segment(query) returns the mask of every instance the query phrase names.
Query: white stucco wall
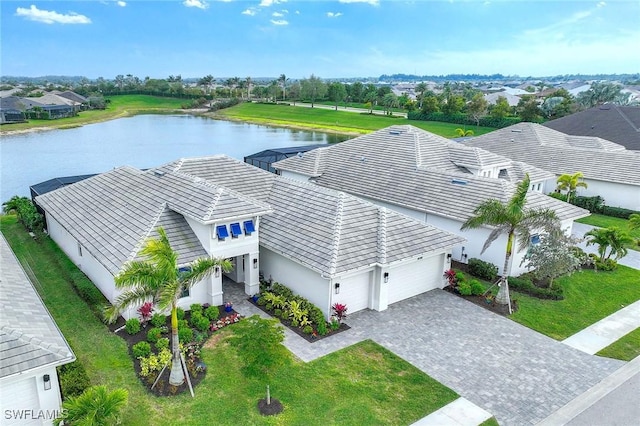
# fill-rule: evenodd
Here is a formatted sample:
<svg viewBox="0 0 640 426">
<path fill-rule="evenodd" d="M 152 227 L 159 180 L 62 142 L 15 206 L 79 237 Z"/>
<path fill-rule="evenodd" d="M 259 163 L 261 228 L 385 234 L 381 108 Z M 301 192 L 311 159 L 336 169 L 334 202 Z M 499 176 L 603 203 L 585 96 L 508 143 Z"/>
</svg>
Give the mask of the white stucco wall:
<svg viewBox="0 0 640 426">
<path fill-rule="evenodd" d="M 594 196 L 598 195 L 604 198 L 606 205 L 614 207 L 620 207 L 633 210 L 640 211 L 640 186 L 618 183 L 614 183 L 589 179 L 583 179 L 587 184 L 588 188 L 579 188 L 576 193 L 581 196 Z"/>
<path fill-rule="evenodd" d="M 21 374 L 5 378 L 0 381 L 0 415 L 2 425 L 24 425 L 28 424 L 51 425 L 53 420 L 61 410 L 61 397 L 58 377 L 55 366 L 45 366 Z M 50 390 L 44 390 L 44 374 L 49 374 L 51 386 Z M 26 401 L 32 399 L 36 401 L 35 405 Z M 23 393 L 28 389 L 29 397 Z M 35 419 L 33 423 L 28 422 Z"/>
<path fill-rule="evenodd" d="M 309 181 L 309 176 L 302 174 L 289 171 L 282 170 L 278 172 L 281 176 L 300 181 L 307 182 Z"/>
<path fill-rule="evenodd" d="M 424 223 L 426 222 L 427 213 L 405 207 L 382 201 L 373 199 L 367 197 L 357 196 L 360 198 L 370 202 L 374 204 L 405 215 Z"/>
<path fill-rule="evenodd" d="M 328 279 L 324 279 L 317 273 L 300 264 L 293 261 L 262 246 L 260 249 L 261 262 L 261 266 L 265 279 L 272 278 L 274 282 L 278 282 L 289 288 L 295 293 L 304 297 L 323 311 L 324 314 L 328 317 L 330 313 L 330 283 Z"/>
</svg>

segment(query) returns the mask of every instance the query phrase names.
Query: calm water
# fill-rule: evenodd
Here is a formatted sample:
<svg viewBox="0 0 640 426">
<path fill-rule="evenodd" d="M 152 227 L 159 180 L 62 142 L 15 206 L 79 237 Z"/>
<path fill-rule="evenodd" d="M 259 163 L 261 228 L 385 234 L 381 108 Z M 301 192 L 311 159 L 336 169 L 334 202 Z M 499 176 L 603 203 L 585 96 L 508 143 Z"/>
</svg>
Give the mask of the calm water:
<svg viewBox="0 0 640 426">
<path fill-rule="evenodd" d="M 29 196 L 29 186 L 56 177 L 98 173 L 124 165 L 146 168 L 160 165 L 179 158 L 223 154 L 242 160 L 246 156 L 268 148 L 298 146 L 332 142 L 347 139 L 337 135 L 223 121 L 186 115 L 141 115 L 65 130 L 57 130 L 2 137 L 0 141 L 0 201 L 4 202 L 14 195 Z"/>
</svg>

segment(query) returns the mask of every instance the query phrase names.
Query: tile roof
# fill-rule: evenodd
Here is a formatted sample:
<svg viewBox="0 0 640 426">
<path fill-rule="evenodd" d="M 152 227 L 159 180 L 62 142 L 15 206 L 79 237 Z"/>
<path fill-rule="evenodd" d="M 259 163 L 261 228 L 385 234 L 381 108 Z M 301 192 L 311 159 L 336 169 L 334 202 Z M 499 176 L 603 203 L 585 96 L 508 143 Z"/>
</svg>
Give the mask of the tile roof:
<svg viewBox="0 0 640 426">
<path fill-rule="evenodd" d="M 32 369 L 48 365 L 60 365 L 75 361 L 75 356 L 16 258 L 4 237 L 0 236 L 0 379 L 16 374 L 23 373 Z"/>
<path fill-rule="evenodd" d="M 512 161 L 480 149 L 472 149 L 411 126 L 393 126 L 388 128 L 329 147 L 313 150 L 301 157 L 292 157 L 274 164 L 277 168 L 307 175 L 318 185 L 432 214 L 448 217 L 463 221 L 469 218 L 473 210 L 482 202 L 490 198 L 507 201 L 513 193 L 517 184 L 528 171 L 532 180 L 540 180 L 556 177 L 550 173 L 527 164 Z M 527 195 L 528 203 L 554 209 L 561 219 L 577 218 L 589 214 L 584 210 L 538 193 L 532 192 Z M 464 166 L 471 164 L 489 166 L 505 166 L 505 179 L 480 177 L 469 173 Z"/>
<path fill-rule="evenodd" d="M 571 136 L 535 123 L 521 123 L 473 138 L 463 143 L 468 146 L 479 147 L 516 160 L 525 162 L 550 171 L 558 175 L 569 173 L 582 172 L 587 179 L 615 182 L 636 185 L 640 185 L 640 152 L 627 150 L 622 146 L 600 138 L 587 136 Z"/>
<path fill-rule="evenodd" d="M 621 106 L 610 104 L 606 104 L 595 107 L 544 123 L 543 126 L 571 135 L 598 137 L 616 143 L 625 147 L 629 150 L 640 150 L 640 106 Z"/>
</svg>

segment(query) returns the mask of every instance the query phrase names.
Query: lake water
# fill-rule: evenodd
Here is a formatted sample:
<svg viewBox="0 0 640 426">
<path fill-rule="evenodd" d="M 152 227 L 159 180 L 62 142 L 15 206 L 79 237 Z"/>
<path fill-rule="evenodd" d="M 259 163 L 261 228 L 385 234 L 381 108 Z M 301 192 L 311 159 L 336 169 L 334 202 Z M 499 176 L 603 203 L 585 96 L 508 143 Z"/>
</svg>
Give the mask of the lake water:
<svg viewBox="0 0 640 426">
<path fill-rule="evenodd" d="M 180 158 L 223 154 L 242 160 L 246 156 L 269 148 L 299 146 L 333 142 L 348 139 L 338 135 L 224 121 L 188 115 L 140 115 L 64 130 L 55 130 L 8 136 L 2 136 L 0 142 L 0 202 L 5 202 L 14 195 L 30 196 L 29 186 L 56 177 L 100 173 L 124 165 L 146 168 L 157 166 Z"/>
</svg>

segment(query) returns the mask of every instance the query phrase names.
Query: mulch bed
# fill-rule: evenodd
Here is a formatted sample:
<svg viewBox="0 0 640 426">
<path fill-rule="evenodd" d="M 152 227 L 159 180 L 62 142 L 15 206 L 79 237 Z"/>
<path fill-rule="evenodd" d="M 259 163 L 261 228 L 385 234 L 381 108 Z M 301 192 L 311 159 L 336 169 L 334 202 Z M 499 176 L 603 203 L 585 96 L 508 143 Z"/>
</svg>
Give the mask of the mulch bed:
<svg viewBox="0 0 640 426">
<path fill-rule="evenodd" d="M 318 341 L 336 334 L 351 329 L 346 323 L 342 322 L 337 330 L 332 330 L 328 325 L 327 327 L 328 333 L 324 336 L 317 334 L 308 334 L 304 333 L 300 327 L 296 327 L 292 326 L 290 321 L 286 319 L 277 318 L 274 314 L 274 312 L 268 310 L 263 306 L 258 305 L 252 298 L 246 299 L 255 306 L 271 316 L 278 319 L 282 324 L 306 340 L 312 343 Z"/>
<path fill-rule="evenodd" d="M 283 406 L 279 400 L 271 398 L 270 404 L 267 404 L 267 400 L 268 399 L 264 398 L 259 400 L 257 406 L 260 413 L 265 416 L 276 415 L 283 411 Z"/>
<path fill-rule="evenodd" d="M 485 296 L 464 296 L 460 294 L 454 289 L 449 286 L 445 286 L 444 290 L 479 306 L 490 311 L 503 316 L 509 317 L 508 306 L 495 303 L 495 301 L 491 300 L 489 302 Z M 516 312 L 518 309 L 517 299 L 511 299 L 512 312 Z"/>
<path fill-rule="evenodd" d="M 129 354 L 133 360 L 135 373 L 141 381 L 147 388 L 149 392 L 157 396 L 170 396 L 190 391 L 186 380 L 181 386 L 174 386 L 169 384 L 170 364 L 164 371 L 153 389 L 151 387 L 158 376 L 159 372 L 153 372 L 146 377 L 140 376 L 141 368 L 139 360 L 133 356 L 132 347 L 139 342 L 147 340 L 147 332 L 154 326 L 147 322 L 146 326 L 141 327 L 141 331 L 135 334 L 131 335 L 123 328 L 115 334 L 124 339 L 127 344 L 129 350 Z M 203 380 L 206 375 L 206 365 L 196 356 L 192 357 L 184 356 L 189 373 L 192 387 L 194 388 Z M 125 320 L 120 316 L 116 322 L 108 326 L 110 330 L 114 332 L 125 325 Z M 236 314 L 236 311 L 226 312 L 224 305 L 219 305 L 220 314 L 218 319 L 223 319 L 230 315 Z M 171 341 L 171 320 L 169 315 L 166 320 L 165 325 L 169 330 L 169 334 L 164 334 L 163 337 L 167 337 Z M 190 320 L 190 312 L 185 312 L 185 320 Z M 208 331 L 207 341 L 215 331 Z M 199 349 L 200 345 L 192 343 L 188 345 L 195 345 L 194 349 Z M 204 368 L 197 368 L 204 366 Z M 171 342 L 169 348 L 171 348 Z"/>
</svg>

